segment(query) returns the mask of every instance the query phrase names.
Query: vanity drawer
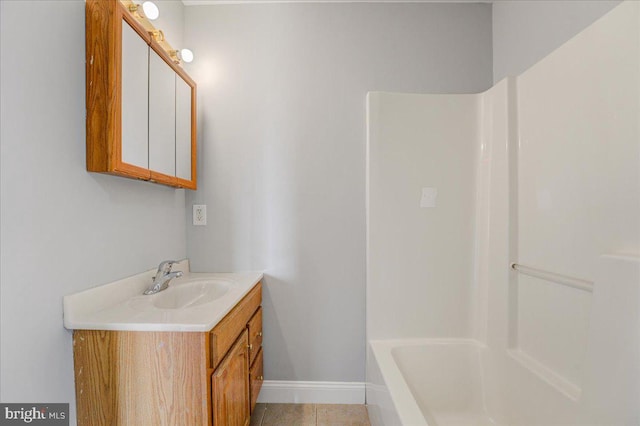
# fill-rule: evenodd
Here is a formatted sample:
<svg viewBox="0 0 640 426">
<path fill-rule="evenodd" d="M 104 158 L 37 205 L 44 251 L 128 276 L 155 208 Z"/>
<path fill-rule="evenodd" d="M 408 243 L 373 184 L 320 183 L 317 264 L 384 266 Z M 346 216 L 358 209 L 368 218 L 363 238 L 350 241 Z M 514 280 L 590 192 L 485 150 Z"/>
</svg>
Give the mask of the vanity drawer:
<svg viewBox="0 0 640 426">
<path fill-rule="evenodd" d="M 242 331 L 246 328 L 247 324 L 260 305 L 261 301 L 261 283 L 259 282 L 238 304 L 235 308 L 224 317 L 213 329 L 210 333 L 209 339 L 210 349 L 210 362 L 211 368 L 215 369 Z"/>
<path fill-rule="evenodd" d="M 256 403 L 262 384 L 264 380 L 263 373 L 263 352 L 261 347 L 256 355 L 256 359 L 254 363 L 250 369 L 250 398 L 251 402 L 250 404 L 251 412 L 253 413 Z"/>
<path fill-rule="evenodd" d="M 261 347 L 262 343 L 262 308 L 260 307 L 255 313 L 251 319 L 248 324 L 249 338 L 249 343 L 250 365 L 252 365 Z"/>
</svg>

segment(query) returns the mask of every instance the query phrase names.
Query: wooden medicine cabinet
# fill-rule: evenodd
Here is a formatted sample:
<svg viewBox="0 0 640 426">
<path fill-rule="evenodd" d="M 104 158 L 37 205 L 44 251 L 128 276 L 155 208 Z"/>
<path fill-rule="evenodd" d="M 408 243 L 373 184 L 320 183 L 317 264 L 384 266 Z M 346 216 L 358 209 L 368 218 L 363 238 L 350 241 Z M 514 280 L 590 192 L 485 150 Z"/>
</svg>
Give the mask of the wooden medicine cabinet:
<svg viewBox="0 0 640 426">
<path fill-rule="evenodd" d="M 118 0 L 86 0 L 86 46 L 87 170 L 155 182 L 181 188 L 196 189 L 196 84 L 137 18 Z"/>
</svg>

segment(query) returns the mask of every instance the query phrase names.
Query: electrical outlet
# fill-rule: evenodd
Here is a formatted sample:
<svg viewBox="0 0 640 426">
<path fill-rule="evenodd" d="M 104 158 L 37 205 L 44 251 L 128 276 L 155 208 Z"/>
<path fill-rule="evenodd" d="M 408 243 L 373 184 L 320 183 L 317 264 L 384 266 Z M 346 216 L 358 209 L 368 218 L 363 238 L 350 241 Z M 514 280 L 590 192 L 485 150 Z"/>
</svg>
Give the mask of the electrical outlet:
<svg viewBox="0 0 640 426">
<path fill-rule="evenodd" d="M 200 226 L 206 225 L 207 223 L 206 205 L 193 205 L 193 225 Z"/>
</svg>

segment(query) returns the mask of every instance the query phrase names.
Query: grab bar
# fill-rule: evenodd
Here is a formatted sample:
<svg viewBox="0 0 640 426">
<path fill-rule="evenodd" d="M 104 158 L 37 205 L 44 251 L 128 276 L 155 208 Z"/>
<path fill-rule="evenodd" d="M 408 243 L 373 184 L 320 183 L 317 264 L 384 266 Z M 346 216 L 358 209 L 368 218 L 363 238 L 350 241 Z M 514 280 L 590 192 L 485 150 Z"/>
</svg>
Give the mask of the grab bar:
<svg viewBox="0 0 640 426">
<path fill-rule="evenodd" d="M 511 268 L 516 271 L 523 274 L 559 284 L 569 287 L 589 292 L 593 292 L 594 282 L 578 278 L 571 277 L 523 265 L 515 263 L 511 263 Z"/>
</svg>

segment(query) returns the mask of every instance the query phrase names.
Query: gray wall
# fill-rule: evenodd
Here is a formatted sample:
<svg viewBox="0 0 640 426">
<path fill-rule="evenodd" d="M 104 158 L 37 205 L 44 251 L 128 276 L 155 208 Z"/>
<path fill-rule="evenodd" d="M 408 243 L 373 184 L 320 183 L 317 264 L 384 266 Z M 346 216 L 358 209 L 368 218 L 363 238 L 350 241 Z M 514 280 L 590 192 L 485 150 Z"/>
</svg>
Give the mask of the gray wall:
<svg viewBox="0 0 640 426">
<path fill-rule="evenodd" d="M 186 257 L 184 191 L 139 181 L 85 172 L 85 88 L 84 1 L 75 1 L 0 1 L 0 77 L 1 81 L 0 210 L 1 243 L 0 248 L 0 323 L 1 327 L 0 360 L 0 400 L 4 402 L 71 402 L 74 411 L 74 390 L 71 333 L 63 328 L 62 296 L 153 268 L 161 259 Z"/>
<path fill-rule="evenodd" d="M 508 76 L 517 76 L 526 70 L 617 5 L 621 1 L 600 1 L 596 0 L 582 1 L 577 0 L 557 1 L 496 1 L 493 5 L 493 67 L 494 83 Z"/>
<path fill-rule="evenodd" d="M 491 6 L 487 4 L 322 4 L 219 5 L 186 7 L 185 42 L 193 48 L 197 60 L 190 69 L 199 85 L 200 161 L 199 190 L 187 196 L 187 202 L 208 204 L 208 226 L 187 226 L 189 256 L 195 270 L 265 270 L 264 313 L 266 379 L 275 380 L 364 381 L 365 342 L 365 94 L 371 90 L 408 92 L 459 93 L 484 91 L 492 85 Z"/>
</svg>

